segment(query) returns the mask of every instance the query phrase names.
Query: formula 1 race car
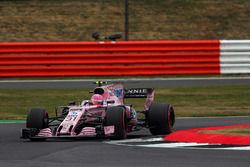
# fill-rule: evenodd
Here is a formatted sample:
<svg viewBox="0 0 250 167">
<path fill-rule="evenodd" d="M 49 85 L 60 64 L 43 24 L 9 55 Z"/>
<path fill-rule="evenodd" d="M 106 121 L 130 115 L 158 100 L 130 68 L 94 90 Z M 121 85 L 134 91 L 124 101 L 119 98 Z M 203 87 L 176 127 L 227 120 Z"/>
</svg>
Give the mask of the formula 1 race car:
<svg viewBox="0 0 250 167">
<path fill-rule="evenodd" d="M 113 139 L 125 139 L 128 133 L 148 127 L 152 135 L 162 135 L 171 133 L 175 122 L 175 115 L 173 107 L 169 104 L 165 103 L 157 104 L 153 103 L 154 97 L 154 89 L 150 88 L 140 88 L 124 89 L 123 84 L 119 83 L 109 84 L 100 81 L 95 83 L 99 85 L 94 89 L 93 94 L 90 100 L 84 100 L 78 104 L 74 102 L 69 103 L 67 106 L 61 106 L 56 108 L 56 117 L 50 119 L 45 109 L 38 108 L 34 108 L 30 110 L 27 116 L 26 128 L 21 130 L 21 138 L 25 139 L 29 139 L 32 141 L 43 140 L 50 138 L 70 138 L 93 137 L 109 137 Z M 137 111 L 130 105 L 124 104 L 125 98 L 146 98 L 143 111 Z M 142 117 L 138 117 L 139 113 Z M 58 114 L 60 110 L 60 116 Z"/>
</svg>

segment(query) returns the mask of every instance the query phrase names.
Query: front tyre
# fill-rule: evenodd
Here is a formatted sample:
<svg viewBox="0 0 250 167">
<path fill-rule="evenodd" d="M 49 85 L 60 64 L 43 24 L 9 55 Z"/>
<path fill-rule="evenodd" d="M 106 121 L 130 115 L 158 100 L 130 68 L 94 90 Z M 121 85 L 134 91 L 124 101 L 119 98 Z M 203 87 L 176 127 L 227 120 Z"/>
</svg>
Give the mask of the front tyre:
<svg viewBox="0 0 250 167">
<path fill-rule="evenodd" d="M 165 103 L 160 103 L 162 104 L 152 104 L 147 112 L 147 119 L 149 127 L 149 129 L 152 135 L 163 135 L 168 134 L 172 132 L 175 121 L 175 115 L 173 107 L 169 104 Z"/>
<path fill-rule="evenodd" d="M 124 107 L 109 107 L 111 108 L 107 108 L 106 115 L 106 124 L 107 126 L 111 126 L 114 125 L 114 135 L 113 139 L 117 140 L 124 139 L 127 137 L 126 118 L 125 111 Z"/>
<path fill-rule="evenodd" d="M 27 116 L 26 125 L 27 128 L 36 129 L 41 129 L 48 128 L 48 120 L 49 122 L 48 116 L 48 112 L 47 114 L 46 110 L 39 108 L 32 108 L 29 112 Z"/>
</svg>

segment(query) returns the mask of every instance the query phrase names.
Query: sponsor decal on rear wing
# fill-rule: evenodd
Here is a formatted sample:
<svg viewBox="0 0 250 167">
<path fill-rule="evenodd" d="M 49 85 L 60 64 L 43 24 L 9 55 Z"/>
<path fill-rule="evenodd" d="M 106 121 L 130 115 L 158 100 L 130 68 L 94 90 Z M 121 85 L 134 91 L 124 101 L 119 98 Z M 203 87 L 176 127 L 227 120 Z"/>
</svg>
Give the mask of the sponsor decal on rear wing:
<svg viewBox="0 0 250 167">
<path fill-rule="evenodd" d="M 124 92 L 125 90 L 124 98 L 146 98 L 154 92 L 154 89 L 152 88 L 132 88 L 130 89 L 125 89 Z"/>
</svg>

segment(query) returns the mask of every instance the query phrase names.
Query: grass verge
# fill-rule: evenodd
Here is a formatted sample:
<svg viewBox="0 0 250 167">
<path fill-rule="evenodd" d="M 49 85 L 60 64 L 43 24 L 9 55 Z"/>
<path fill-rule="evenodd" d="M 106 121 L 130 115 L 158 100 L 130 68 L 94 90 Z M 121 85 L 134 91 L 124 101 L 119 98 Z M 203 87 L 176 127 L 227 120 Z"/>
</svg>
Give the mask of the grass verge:
<svg viewBox="0 0 250 167">
<path fill-rule="evenodd" d="M 250 116 L 250 86 L 212 86 L 214 87 L 172 88 L 157 89 L 156 91 L 155 102 L 161 103 L 162 102 L 168 102 L 174 106 L 177 117 L 191 117 L 214 116 Z M 79 101 L 90 98 L 89 89 L 43 89 L 21 90 L 8 90 L 0 89 L 0 119 L 25 119 L 28 110 L 33 107 L 39 107 L 46 108 L 49 112 L 50 115 L 54 115 L 55 106 L 66 105 L 70 101 Z M 142 110 L 145 99 L 127 99 L 125 103 L 133 104 L 136 109 Z"/>
<path fill-rule="evenodd" d="M 201 131 L 198 133 L 205 134 L 217 134 L 230 135 L 245 136 L 250 136 L 250 128 L 234 128 L 232 129 L 215 130 L 211 130 Z"/>
<path fill-rule="evenodd" d="M 45 0 L 41 1 L 35 0 L 0 0 L 0 19 L 1 23 L 0 30 L 0 41 L 84 41 L 93 40 L 90 35 L 97 30 L 103 34 L 124 33 L 124 0 L 70 0 Z M 145 0 L 135 1 L 129 0 L 129 39 L 134 40 L 169 39 L 179 40 L 186 39 L 248 39 L 250 28 L 249 18 L 250 14 L 249 10 L 250 6 L 249 0 L 199 0 L 170 0 L 166 1 L 160 0 Z"/>
</svg>

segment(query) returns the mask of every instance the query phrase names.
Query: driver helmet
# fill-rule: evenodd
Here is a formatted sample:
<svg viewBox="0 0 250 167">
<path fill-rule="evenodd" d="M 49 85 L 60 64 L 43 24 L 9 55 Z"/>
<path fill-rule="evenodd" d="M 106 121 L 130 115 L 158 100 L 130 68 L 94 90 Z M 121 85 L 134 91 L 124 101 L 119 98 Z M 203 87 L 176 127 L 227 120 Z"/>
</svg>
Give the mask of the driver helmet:
<svg viewBox="0 0 250 167">
<path fill-rule="evenodd" d="M 97 105 L 100 104 L 98 105 L 102 104 L 102 103 L 104 99 L 102 95 L 98 94 L 95 94 L 91 97 L 91 102 L 95 105 Z"/>
</svg>

